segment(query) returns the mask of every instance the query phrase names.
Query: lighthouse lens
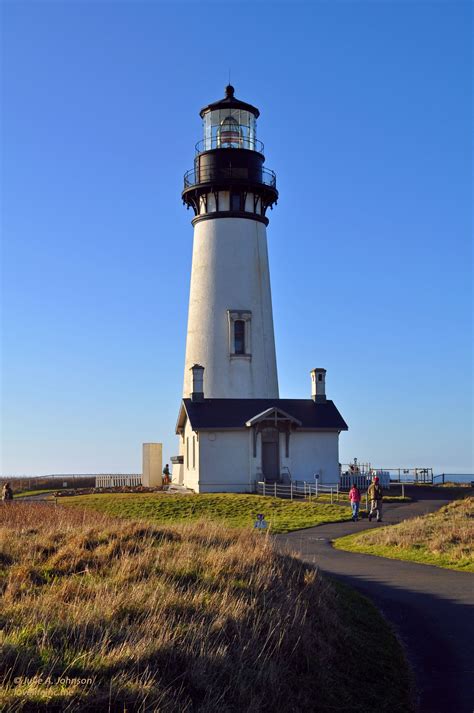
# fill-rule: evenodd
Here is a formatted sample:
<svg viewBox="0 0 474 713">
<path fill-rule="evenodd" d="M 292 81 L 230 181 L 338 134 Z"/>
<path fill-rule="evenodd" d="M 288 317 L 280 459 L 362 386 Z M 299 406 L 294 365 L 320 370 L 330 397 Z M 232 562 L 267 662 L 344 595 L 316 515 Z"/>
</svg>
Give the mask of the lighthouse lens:
<svg viewBox="0 0 474 713">
<path fill-rule="evenodd" d="M 230 148 L 239 148 L 242 143 L 242 131 L 237 121 L 233 117 L 229 116 L 222 121 L 218 131 L 218 146 Z"/>
<path fill-rule="evenodd" d="M 247 111 L 238 109 L 219 110 L 211 111 L 205 115 L 203 120 L 204 138 L 199 146 L 199 150 L 211 150 L 217 148 L 242 148 L 263 152 L 263 143 L 256 141 L 256 121 L 254 115 Z"/>
</svg>

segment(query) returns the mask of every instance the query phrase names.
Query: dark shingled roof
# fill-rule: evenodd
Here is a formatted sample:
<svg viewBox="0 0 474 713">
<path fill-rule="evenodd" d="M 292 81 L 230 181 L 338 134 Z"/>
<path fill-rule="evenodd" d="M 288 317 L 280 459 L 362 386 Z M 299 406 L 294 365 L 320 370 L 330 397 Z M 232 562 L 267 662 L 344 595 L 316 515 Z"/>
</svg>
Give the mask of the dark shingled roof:
<svg viewBox="0 0 474 713">
<path fill-rule="evenodd" d="M 201 109 L 200 116 L 203 118 L 208 111 L 231 109 L 240 109 L 253 113 L 257 119 L 259 116 L 259 110 L 255 107 L 247 103 L 237 99 L 234 95 L 235 90 L 233 86 L 229 84 L 225 89 L 226 95 L 223 99 L 212 103 Z"/>
<path fill-rule="evenodd" d="M 348 430 L 348 427 L 332 400 L 316 403 L 311 399 L 206 399 L 197 402 L 187 398 L 182 400 L 193 430 L 220 428 L 244 428 L 247 421 L 270 408 L 279 408 L 301 422 L 301 428 L 318 429 Z"/>
</svg>

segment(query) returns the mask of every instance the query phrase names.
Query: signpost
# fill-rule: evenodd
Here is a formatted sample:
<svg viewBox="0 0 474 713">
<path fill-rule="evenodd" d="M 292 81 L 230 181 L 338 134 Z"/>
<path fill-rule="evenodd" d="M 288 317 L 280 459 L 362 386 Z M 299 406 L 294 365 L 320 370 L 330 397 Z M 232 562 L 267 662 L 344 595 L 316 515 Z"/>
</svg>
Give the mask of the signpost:
<svg viewBox="0 0 474 713">
<path fill-rule="evenodd" d="M 268 523 L 266 522 L 264 518 L 264 514 L 257 514 L 256 518 L 257 518 L 254 524 L 254 529 L 257 529 L 262 531 L 264 530 L 268 527 Z"/>
</svg>

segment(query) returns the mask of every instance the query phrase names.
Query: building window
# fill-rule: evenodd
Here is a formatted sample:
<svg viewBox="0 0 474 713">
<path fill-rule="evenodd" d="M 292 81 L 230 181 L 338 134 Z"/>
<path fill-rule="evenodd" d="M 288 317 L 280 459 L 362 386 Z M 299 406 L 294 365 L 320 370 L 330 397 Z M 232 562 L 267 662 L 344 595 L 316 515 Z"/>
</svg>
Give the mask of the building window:
<svg viewBox="0 0 474 713">
<path fill-rule="evenodd" d="M 193 436 L 192 443 L 192 466 L 194 470 L 195 468 L 195 436 Z"/>
<path fill-rule="evenodd" d="M 318 382 L 322 382 L 322 374 L 318 374 Z"/>
<path fill-rule="evenodd" d="M 189 437 L 187 437 L 186 440 L 186 468 L 189 469 Z"/>
<path fill-rule="evenodd" d="M 229 330 L 229 353 L 231 357 L 237 357 L 251 359 L 251 312 L 246 310 L 228 310 Z"/>
<path fill-rule="evenodd" d="M 234 353 L 241 355 L 246 353 L 245 348 L 245 321 L 241 320 L 236 320 L 234 323 Z"/>
</svg>

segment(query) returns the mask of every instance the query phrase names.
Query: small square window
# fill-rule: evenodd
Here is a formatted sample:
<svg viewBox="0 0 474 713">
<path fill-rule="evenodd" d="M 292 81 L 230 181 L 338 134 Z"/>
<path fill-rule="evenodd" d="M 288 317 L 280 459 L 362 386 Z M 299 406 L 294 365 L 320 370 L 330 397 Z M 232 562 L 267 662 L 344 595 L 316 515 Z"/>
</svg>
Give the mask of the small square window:
<svg viewBox="0 0 474 713">
<path fill-rule="evenodd" d="M 318 374 L 318 382 L 322 382 L 322 374 Z"/>
</svg>

